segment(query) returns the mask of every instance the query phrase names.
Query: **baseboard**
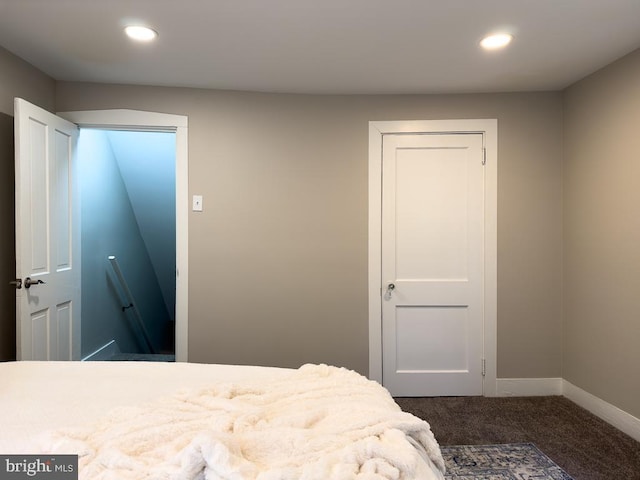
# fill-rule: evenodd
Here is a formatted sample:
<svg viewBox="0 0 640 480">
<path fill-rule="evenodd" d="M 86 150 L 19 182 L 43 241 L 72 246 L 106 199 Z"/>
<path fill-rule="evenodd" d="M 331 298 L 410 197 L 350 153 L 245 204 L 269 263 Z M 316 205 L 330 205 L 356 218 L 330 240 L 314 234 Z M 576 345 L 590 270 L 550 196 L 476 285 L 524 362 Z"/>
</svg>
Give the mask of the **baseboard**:
<svg viewBox="0 0 640 480">
<path fill-rule="evenodd" d="M 99 361 L 110 360 L 113 355 L 121 353 L 116 341 L 112 340 L 107 343 L 92 353 L 83 358 L 82 361 Z"/>
<path fill-rule="evenodd" d="M 605 401 L 585 391 L 563 379 L 563 395 L 578 405 L 584 408 L 638 441 L 640 441 L 640 420 L 632 415 Z"/>
<path fill-rule="evenodd" d="M 563 378 L 497 378 L 496 385 L 497 390 L 496 395 L 500 397 L 521 396 L 550 396 L 563 394 Z"/>
<path fill-rule="evenodd" d="M 562 395 L 638 441 L 640 441 L 640 419 L 601 399 L 585 391 L 561 378 L 498 378 L 496 382 L 497 396 L 505 397 L 516 396 L 539 396 Z"/>
</svg>

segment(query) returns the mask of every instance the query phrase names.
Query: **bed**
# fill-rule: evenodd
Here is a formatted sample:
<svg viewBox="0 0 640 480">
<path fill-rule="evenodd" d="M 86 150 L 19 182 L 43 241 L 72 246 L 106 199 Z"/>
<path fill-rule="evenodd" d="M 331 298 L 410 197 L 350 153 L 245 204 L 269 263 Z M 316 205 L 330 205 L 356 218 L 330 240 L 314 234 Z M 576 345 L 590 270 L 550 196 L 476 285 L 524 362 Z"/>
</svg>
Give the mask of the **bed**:
<svg viewBox="0 0 640 480">
<path fill-rule="evenodd" d="M 305 365 L 298 369 L 181 363 L 131 362 L 0 362 L 0 454 L 79 454 L 80 479 L 255 479 L 260 480 L 443 479 L 444 466 L 440 450 L 427 423 L 401 411 L 384 388 L 350 370 L 322 365 Z"/>
</svg>

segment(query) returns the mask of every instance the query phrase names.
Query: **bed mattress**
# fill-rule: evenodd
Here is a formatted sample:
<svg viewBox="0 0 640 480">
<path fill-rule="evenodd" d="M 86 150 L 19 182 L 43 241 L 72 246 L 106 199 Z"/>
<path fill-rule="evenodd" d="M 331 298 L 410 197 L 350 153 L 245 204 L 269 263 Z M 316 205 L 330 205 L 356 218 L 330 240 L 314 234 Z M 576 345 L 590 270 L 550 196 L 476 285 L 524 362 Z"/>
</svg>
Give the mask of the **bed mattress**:
<svg viewBox="0 0 640 480">
<path fill-rule="evenodd" d="M 266 367 L 180 363 L 127 362 L 0 362 L 0 454 L 31 454 L 45 452 L 90 454 L 96 457 L 95 438 L 108 439 L 110 429 L 121 429 L 129 423 L 135 423 L 149 405 L 164 408 L 166 412 L 158 414 L 160 419 L 168 411 L 180 410 L 174 406 L 185 399 L 200 408 L 204 394 L 210 397 L 214 391 L 216 405 L 228 414 L 237 407 L 231 402 L 233 395 L 245 395 L 255 410 L 250 416 L 244 415 L 241 423 L 250 418 L 259 425 L 272 421 L 273 410 L 260 419 L 260 411 L 275 397 L 278 409 L 290 395 L 292 404 L 295 394 L 304 401 L 316 384 L 313 378 L 302 380 L 310 383 L 297 393 L 285 393 L 278 399 L 277 389 L 286 388 L 299 375 L 298 370 Z M 420 432 L 421 437 L 412 434 L 408 440 L 421 458 L 410 478 L 430 480 L 443 478 L 438 448 L 429 444 L 424 432 Z M 337 411 L 352 398 L 342 390 L 338 395 L 347 396 L 323 401 Z M 95 472 L 84 476 L 81 460 L 81 478 L 100 478 L 91 462 L 85 462 L 85 472 Z M 305 415 L 312 411 L 303 407 L 301 414 L 295 414 L 293 422 L 311 422 Z M 368 467 L 379 470 L 378 474 L 362 478 L 392 478 L 394 473 L 387 477 L 383 467 Z M 227 470 L 235 468 L 227 450 L 224 459 L 215 461 L 226 465 Z M 233 472 L 222 469 L 215 475 L 211 471 L 208 478 L 232 478 L 224 476 Z M 233 478 L 261 478 L 255 469 Z M 217 437 L 199 450 L 211 449 L 219 447 Z M 353 475 L 334 473 L 331 478 L 361 478 Z M 354 420 L 367 406 L 361 404 L 353 413 Z M 339 377 L 352 374 L 337 370 L 326 370 Z M 83 443 L 76 443 L 76 433 L 84 431 Z M 317 366 L 309 366 L 308 370 L 314 375 L 318 374 Z M 305 469 L 310 478 L 323 478 L 312 474 L 313 470 Z M 260 397 L 256 395 L 256 386 L 264 387 Z M 108 421 L 110 412 L 120 412 Z M 370 434 L 380 443 L 375 430 Z M 287 431 L 299 425 L 286 425 Z M 362 443 L 363 439 L 354 437 L 354 442 Z M 368 452 L 376 447 L 361 447 Z M 194 392 L 199 392 L 192 400 L 189 396 Z M 329 417 L 333 413 L 314 414 Z M 363 380 L 366 387 L 374 383 Z M 107 478 L 129 478 L 111 475 Z M 299 446 L 292 444 L 292 452 Z M 427 425 L 427 436 L 432 435 Z M 235 417 L 234 422 L 238 423 L 240 417 Z M 75 445 L 82 445 L 74 451 Z"/>
</svg>

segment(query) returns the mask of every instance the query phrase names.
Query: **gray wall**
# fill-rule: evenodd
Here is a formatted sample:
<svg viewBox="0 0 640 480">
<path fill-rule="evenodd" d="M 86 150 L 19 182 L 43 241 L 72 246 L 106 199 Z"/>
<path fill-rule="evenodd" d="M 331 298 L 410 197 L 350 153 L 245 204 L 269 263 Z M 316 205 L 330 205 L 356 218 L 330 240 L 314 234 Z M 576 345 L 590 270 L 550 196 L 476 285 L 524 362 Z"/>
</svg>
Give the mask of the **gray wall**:
<svg viewBox="0 0 640 480">
<path fill-rule="evenodd" d="M 0 298 L 0 361 L 15 359 L 15 293 L 8 284 L 15 276 L 15 231 L 14 186 L 14 150 L 13 105 L 14 97 L 22 97 L 47 109 L 53 109 L 55 98 L 55 81 L 30 65 L 0 47 L 0 226 Z"/>
<path fill-rule="evenodd" d="M 640 49 L 572 86 L 565 92 L 564 197 L 564 348 L 563 375 L 569 382 L 640 418 L 640 317 L 638 310 L 640 277 Z"/>
<path fill-rule="evenodd" d="M 115 255 L 135 300 L 154 347 L 159 350 L 169 317 L 167 313 L 158 282 L 144 242 L 123 180 L 106 131 L 82 130 L 78 146 L 80 181 L 82 238 L 82 357 L 88 355 L 114 338 L 122 352 L 146 352 L 141 330 L 136 322 L 133 309 L 121 310 L 127 303 L 123 290 L 108 260 L 108 256 Z"/>
<path fill-rule="evenodd" d="M 14 107 L 14 97 L 19 97 L 50 111 L 54 111 L 56 82 L 50 77 L 26 62 L 12 54 L 0 46 L 0 112 L 13 116 Z"/>
<path fill-rule="evenodd" d="M 204 194 L 205 212 L 190 213 L 189 250 L 189 357 L 190 361 L 297 366 L 305 362 L 326 362 L 349 367 L 364 373 L 368 371 L 367 290 L 367 205 L 368 124 L 369 120 L 473 118 L 497 118 L 499 123 L 498 239 L 498 377 L 561 377 L 561 212 L 562 98 L 560 93 L 432 96 L 317 96 L 261 94 L 173 88 L 104 85 L 59 82 L 56 105 L 60 111 L 89 109 L 128 108 L 189 115 L 189 194 Z"/>
</svg>

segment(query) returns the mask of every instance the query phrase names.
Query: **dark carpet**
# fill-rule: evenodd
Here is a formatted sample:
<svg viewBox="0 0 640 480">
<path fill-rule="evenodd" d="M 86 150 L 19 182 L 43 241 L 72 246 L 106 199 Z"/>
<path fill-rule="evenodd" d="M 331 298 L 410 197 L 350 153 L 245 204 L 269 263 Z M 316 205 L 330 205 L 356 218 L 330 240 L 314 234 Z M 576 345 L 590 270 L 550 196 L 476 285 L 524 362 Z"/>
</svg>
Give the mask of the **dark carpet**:
<svg viewBox="0 0 640 480">
<path fill-rule="evenodd" d="M 467 397 L 395 398 L 401 408 L 429 422 L 436 438 L 441 445 L 480 445 L 510 443 L 532 443 L 576 480 L 640 480 L 640 443 L 563 397 L 553 396 L 549 397 L 513 397 L 501 398 Z"/>
</svg>

